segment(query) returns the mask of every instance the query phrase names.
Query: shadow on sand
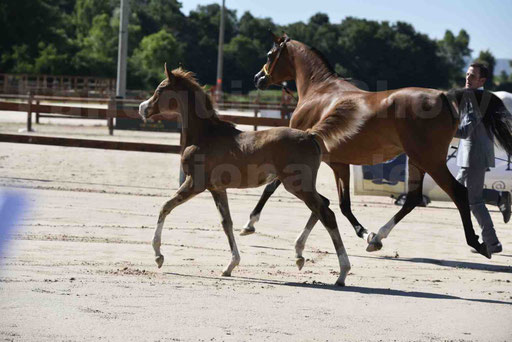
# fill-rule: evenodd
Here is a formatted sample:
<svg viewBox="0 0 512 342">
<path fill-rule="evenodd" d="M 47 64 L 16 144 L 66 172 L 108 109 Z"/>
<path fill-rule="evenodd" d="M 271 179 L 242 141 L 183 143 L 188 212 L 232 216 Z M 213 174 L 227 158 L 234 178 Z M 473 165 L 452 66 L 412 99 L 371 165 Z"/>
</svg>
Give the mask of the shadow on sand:
<svg viewBox="0 0 512 342">
<path fill-rule="evenodd" d="M 373 295 L 380 295 L 432 299 L 455 300 L 459 300 L 492 304 L 497 304 L 512 305 L 512 302 L 501 301 L 497 300 L 465 298 L 456 296 L 426 292 L 414 291 L 405 291 L 386 288 L 365 287 L 355 286 L 341 287 L 324 283 L 312 281 L 313 283 L 306 282 L 302 283 L 280 281 L 267 279 L 244 277 L 222 277 L 195 275 L 171 272 L 165 272 L 164 274 L 168 275 L 191 278 L 214 280 L 220 280 L 226 282 L 242 282 L 280 286 L 315 289 L 322 290 L 328 290 L 340 292 L 349 292 Z"/>
<path fill-rule="evenodd" d="M 494 272 L 499 273 L 512 273 L 512 266 L 496 265 L 481 263 L 447 260 L 427 258 L 396 258 L 388 256 L 383 256 L 375 257 L 358 255 L 360 256 L 350 256 L 352 257 L 389 260 L 400 262 L 407 262 L 416 263 L 431 264 L 446 267 L 457 268 L 462 269 L 481 270 Z M 507 255 L 500 255 L 500 257 L 510 257 Z"/>
</svg>

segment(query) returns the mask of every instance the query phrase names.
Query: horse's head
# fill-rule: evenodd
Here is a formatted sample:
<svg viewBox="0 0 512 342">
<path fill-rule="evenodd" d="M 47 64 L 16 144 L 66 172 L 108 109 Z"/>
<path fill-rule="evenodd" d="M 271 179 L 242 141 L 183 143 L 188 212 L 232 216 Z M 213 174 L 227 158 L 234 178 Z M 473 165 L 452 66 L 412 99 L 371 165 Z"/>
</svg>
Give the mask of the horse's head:
<svg viewBox="0 0 512 342">
<path fill-rule="evenodd" d="M 180 84 L 179 79 L 168 69 L 166 64 L 164 65 L 166 78 L 160 83 L 150 98 L 139 105 L 139 114 L 144 121 L 156 115 L 166 115 L 166 116 L 179 114 L 180 110 L 179 106 L 181 102 L 180 96 L 183 96 L 186 89 L 184 85 Z"/>
<path fill-rule="evenodd" d="M 272 33 L 274 44 L 270 51 L 267 54 L 267 61 L 262 68 L 254 77 L 255 86 L 259 89 L 263 90 L 274 84 L 280 84 L 281 82 L 294 79 L 294 70 L 292 66 L 292 62 L 290 56 L 288 44 L 290 39 L 285 33 L 282 37 L 278 37 Z"/>
</svg>

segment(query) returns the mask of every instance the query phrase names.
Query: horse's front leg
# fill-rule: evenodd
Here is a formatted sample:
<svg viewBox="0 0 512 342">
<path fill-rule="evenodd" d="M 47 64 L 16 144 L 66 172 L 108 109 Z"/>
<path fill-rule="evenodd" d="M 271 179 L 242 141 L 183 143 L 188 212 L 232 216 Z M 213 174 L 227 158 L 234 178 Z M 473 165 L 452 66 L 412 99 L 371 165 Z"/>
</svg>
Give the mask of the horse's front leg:
<svg viewBox="0 0 512 342">
<path fill-rule="evenodd" d="M 408 190 L 405 202 L 401 209 L 383 226 L 379 230 L 376 234 L 372 232 L 368 235 L 367 240 L 368 244 L 366 251 L 371 252 L 380 250 L 383 247 L 382 240 L 388 237 L 395 225 L 399 222 L 418 205 L 421 204 L 423 198 L 422 193 L 422 189 L 425 172 L 412 163 L 409 158 L 408 165 Z"/>
<path fill-rule="evenodd" d="M 160 212 L 152 243 L 153 248 L 155 253 L 155 260 L 159 268 L 163 265 L 164 257 L 161 253 L 160 249 L 161 243 L 161 237 L 165 219 L 168 214 L 175 208 L 205 190 L 203 189 L 196 189 L 192 178 L 190 175 L 186 177 L 185 181 L 171 199 L 164 204 L 161 209 Z"/>
<path fill-rule="evenodd" d="M 230 262 L 226 268 L 222 271 L 222 276 L 231 276 L 232 271 L 240 262 L 240 255 L 236 243 L 234 236 L 233 229 L 233 223 L 230 214 L 228 202 L 227 194 L 225 190 L 210 190 L 211 193 L 221 216 L 222 224 L 225 233 L 228 239 L 231 251 L 232 257 Z"/>
<path fill-rule="evenodd" d="M 349 221 L 353 227 L 355 231 L 357 236 L 363 239 L 366 239 L 368 235 L 368 232 L 359 222 L 351 210 L 350 189 L 350 164 L 334 163 L 328 163 L 334 173 L 339 199 L 340 208 L 342 213 Z"/>
</svg>

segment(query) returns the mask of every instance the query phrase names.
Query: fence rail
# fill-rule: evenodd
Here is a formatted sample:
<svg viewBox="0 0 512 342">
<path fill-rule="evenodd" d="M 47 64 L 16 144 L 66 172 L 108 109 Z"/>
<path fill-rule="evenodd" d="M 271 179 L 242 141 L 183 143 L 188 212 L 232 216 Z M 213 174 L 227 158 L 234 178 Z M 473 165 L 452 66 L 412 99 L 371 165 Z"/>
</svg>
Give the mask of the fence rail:
<svg viewBox="0 0 512 342">
<path fill-rule="evenodd" d="M 27 131 L 32 132 L 32 114 L 36 113 L 36 123 L 40 122 L 38 117 L 44 117 L 78 119 L 98 119 L 107 120 L 109 131 L 112 136 L 114 130 L 113 119 L 118 118 L 140 119 L 137 108 L 118 108 L 127 105 L 139 104 L 138 100 L 101 99 L 79 98 L 32 95 L 8 95 L 2 94 L 0 97 L 11 101 L 0 101 L 0 111 L 15 111 L 27 113 Z M 142 143 L 80 139 L 18 134 L 0 134 L 0 142 L 36 144 L 62 146 L 93 148 L 134 151 L 180 153 L 180 146 Z M 276 127 L 289 125 L 289 119 L 279 118 L 257 117 L 258 113 L 262 110 L 290 110 L 290 107 L 269 103 L 252 103 L 226 102 L 218 104 L 218 109 L 251 109 L 254 113 L 254 117 L 234 115 L 219 115 L 220 118 L 237 124 L 254 126 L 255 131 L 258 126 Z M 48 104 L 40 104 L 44 101 L 67 102 L 75 102 L 107 104 L 107 108 L 79 107 Z M 176 121 L 177 119 L 162 116 L 158 119 L 169 121 Z M 24 102 L 12 102 L 12 100 L 20 100 Z"/>
<path fill-rule="evenodd" d="M 45 145 L 90 148 L 95 148 L 115 150 L 147 152 L 168 153 L 180 153 L 182 147 L 178 145 L 171 145 L 148 143 L 99 140 L 67 138 L 48 136 L 29 135 L 17 134 L 6 134 L 0 133 L 0 142 L 9 143 L 19 143 Z"/>
</svg>

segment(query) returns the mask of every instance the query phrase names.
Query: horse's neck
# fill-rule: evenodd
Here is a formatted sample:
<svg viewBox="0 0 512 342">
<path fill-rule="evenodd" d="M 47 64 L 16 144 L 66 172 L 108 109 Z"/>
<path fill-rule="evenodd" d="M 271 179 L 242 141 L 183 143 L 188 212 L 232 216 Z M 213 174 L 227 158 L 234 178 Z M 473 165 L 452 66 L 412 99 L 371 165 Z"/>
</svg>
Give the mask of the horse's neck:
<svg viewBox="0 0 512 342">
<path fill-rule="evenodd" d="M 323 87 L 323 91 L 329 91 L 329 87 L 336 91 L 362 91 L 352 84 L 336 76 L 335 74 L 330 77 L 315 77 L 319 74 L 328 74 L 328 67 L 316 56 L 306 55 L 303 51 L 297 50 L 294 53 L 294 68 L 296 73 L 295 78 L 299 99 L 307 99 L 309 94 L 317 91 L 319 87 Z M 319 59 L 315 63 L 311 63 L 311 58 Z"/>
</svg>

